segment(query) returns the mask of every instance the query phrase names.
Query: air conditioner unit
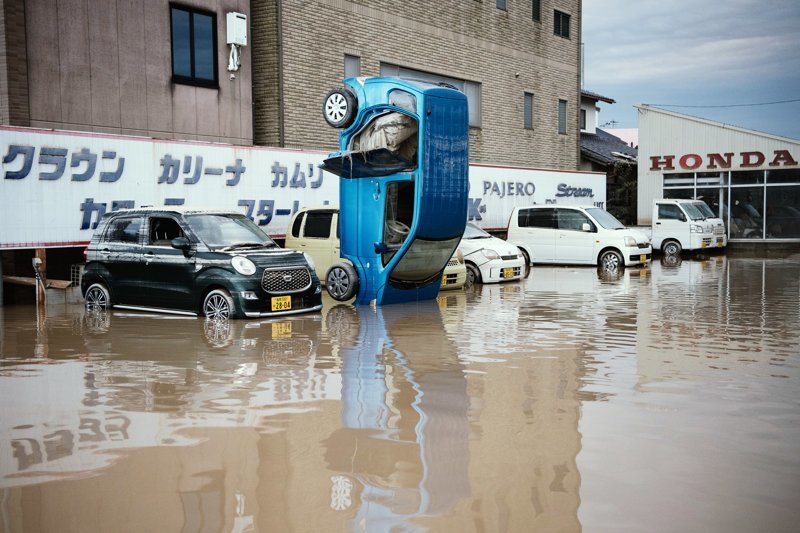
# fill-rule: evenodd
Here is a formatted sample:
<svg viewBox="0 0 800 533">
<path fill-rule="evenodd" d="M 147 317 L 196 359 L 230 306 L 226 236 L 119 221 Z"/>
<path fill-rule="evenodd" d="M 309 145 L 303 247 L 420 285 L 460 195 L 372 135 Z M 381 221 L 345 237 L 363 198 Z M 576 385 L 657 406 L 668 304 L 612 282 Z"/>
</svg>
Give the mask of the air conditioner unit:
<svg viewBox="0 0 800 533">
<path fill-rule="evenodd" d="M 227 30 L 227 44 L 233 44 L 239 46 L 247 46 L 247 16 L 243 14 L 234 12 L 231 12 L 226 14 Z"/>
</svg>

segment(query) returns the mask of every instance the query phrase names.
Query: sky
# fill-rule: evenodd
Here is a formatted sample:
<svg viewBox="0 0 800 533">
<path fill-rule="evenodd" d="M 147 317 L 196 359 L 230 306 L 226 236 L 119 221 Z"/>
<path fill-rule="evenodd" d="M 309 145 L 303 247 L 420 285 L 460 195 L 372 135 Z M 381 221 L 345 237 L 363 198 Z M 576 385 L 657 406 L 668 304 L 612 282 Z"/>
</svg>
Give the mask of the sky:
<svg viewBox="0 0 800 533">
<path fill-rule="evenodd" d="M 584 56 L 583 89 L 616 100 L 615 104 L 600 103 L 599 124 L 617 128 L 638 128 L 635 104 L 648 104 L 684 114 L 708 119 L 731 125 L 800 140 L 800 0 L 583 0 L 582 37 Z M 788 100 L 795 100 L 790 103 L 759 105 Z"/>
</svg>

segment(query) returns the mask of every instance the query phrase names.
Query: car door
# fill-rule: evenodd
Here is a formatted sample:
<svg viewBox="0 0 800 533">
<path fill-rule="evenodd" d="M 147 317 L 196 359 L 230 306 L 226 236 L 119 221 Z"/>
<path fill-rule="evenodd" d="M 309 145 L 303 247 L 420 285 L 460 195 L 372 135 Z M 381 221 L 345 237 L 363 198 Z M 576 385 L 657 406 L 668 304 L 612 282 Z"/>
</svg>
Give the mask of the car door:
<svg viewBox="0 0 800 533">
<path fill-rule="evenodd" d="M 689 246 L 689 226 L 686 216 L 679 206 L 673 203 L 656 203 L 656 218 L 653 231 L 653 241 L 660 243 L 667 239 L 672 238 L 678 239 L 683 247 Z"/>
<path fill-rule="evenodd" d="M 557 227 L 555 245 L 555 254 L 556 262 L 568 264 L 592 264 L 596 261 L 594 253 L 595 247 L 596 227 L 586 215 L 578 209 L 558 208 L 556 212 Z M 589 231 L 584 231 L 584 224 L 589 224 Z"/>
<path fill-rule="evenodd" d="M 109 222 L 109 226 L 98 246 L 98 252 L 100 259 L 106 267 L 109 273 L 109 283 L 114 303 L 123 304 L 140 304 L 144 293 L 140 290 L 141 282 L 141 235 L 144 224 L 144 217 L 140 215 L 126 215 L 116 217 Z"/>
<path fill-rule="evenodd" d="M 148 217 L 142 253 L 141 267 L 142 289 L 145 293 L 143 305 L 167 309 L 190 310 L 192 302 L 195 259 L 172 247 L 171 243 L 172 239 L 186 235 L 179 221 L 171 216 L 154 214 Z"/>
<path fill-rule="evenodd" d="M 519 236 L 519 242 L 528 246 L 531 252 L 530 260 L 534 263 L 551 263 L 555 261 L 555 208 L 528 208 L 519 210 L 518 214 Z"/>
</svg>

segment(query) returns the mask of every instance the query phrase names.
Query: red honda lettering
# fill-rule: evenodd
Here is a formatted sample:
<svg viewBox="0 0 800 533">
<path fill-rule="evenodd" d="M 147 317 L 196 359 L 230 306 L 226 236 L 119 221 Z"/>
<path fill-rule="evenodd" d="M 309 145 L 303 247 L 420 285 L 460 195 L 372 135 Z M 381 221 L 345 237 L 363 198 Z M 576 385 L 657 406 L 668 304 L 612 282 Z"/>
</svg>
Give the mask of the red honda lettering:
<svg viewBox="0 0 800 533">
<path fill-rule="evenodd" d="M 751 152 L 741 152 L 742 161 L 741 166 L 744 167 L 757 167 L 762 165 L 765 161 L 765 157 L 763 153 L 756 151 Z"/>
<path fill-rule="evenodd" d="M 653 171 L 659 170 L 662 166 L 664 170 L 675 170 L 673 163 L 675 156 L 673 155 L 669 155 L 667 156 L 663 156 L 663 160 L 660 156 L 650 156 L 651 166 L 650 170 Z"/>
<path fill-rule="evenodd" d="M 708 154 L 709 162 L 707 168 L 710 169 L 715 169 L 720 167 L 726 169 L 731 168 L 732 164 L 732 158 L 735 153 L 727 153 L 723 154 L 714 153 Z"/>
<path fill-rule="evenodd" d="M 682 168 L 688 170 L 693 170 L 698 168 L 702 163 L 702 159 L 699 155 L 695 154 L 686 154 L 680 158 L 679 163 Z M 692 163 L 689 163 L 691 159 Z"/>
<path fill-rule="evenodd" d="M 788 150 L 775 150 L 775 156 L 771 163 L 769 163 L 769 166 L 780 166 L 782 161 L 784 166 L 791 165 L 797 166 L 798 163 L 791 155 Z"/>
</svg>

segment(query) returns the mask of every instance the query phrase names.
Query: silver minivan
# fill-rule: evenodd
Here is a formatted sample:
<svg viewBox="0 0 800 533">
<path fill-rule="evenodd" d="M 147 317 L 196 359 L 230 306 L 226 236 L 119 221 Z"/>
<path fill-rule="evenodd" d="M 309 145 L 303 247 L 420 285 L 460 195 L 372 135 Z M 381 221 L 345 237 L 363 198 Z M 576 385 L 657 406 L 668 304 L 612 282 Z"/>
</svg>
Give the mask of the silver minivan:
<svg viewBox="0 0 800 533">
<path fill-rule="evenodd" d="M 507 240 L 522 250 L 528 263 L 571 264 L 595 265 L 606 268 L 613 268 L 636 265 L 645 265 L 651 260 L 652 250 L 650 241 L 642 232 L 627 228 L 612 215 L 601 208 L 593 206 L 564 206 L 548 204 L 514 208 L 509 221 Z"/>
</svg>

